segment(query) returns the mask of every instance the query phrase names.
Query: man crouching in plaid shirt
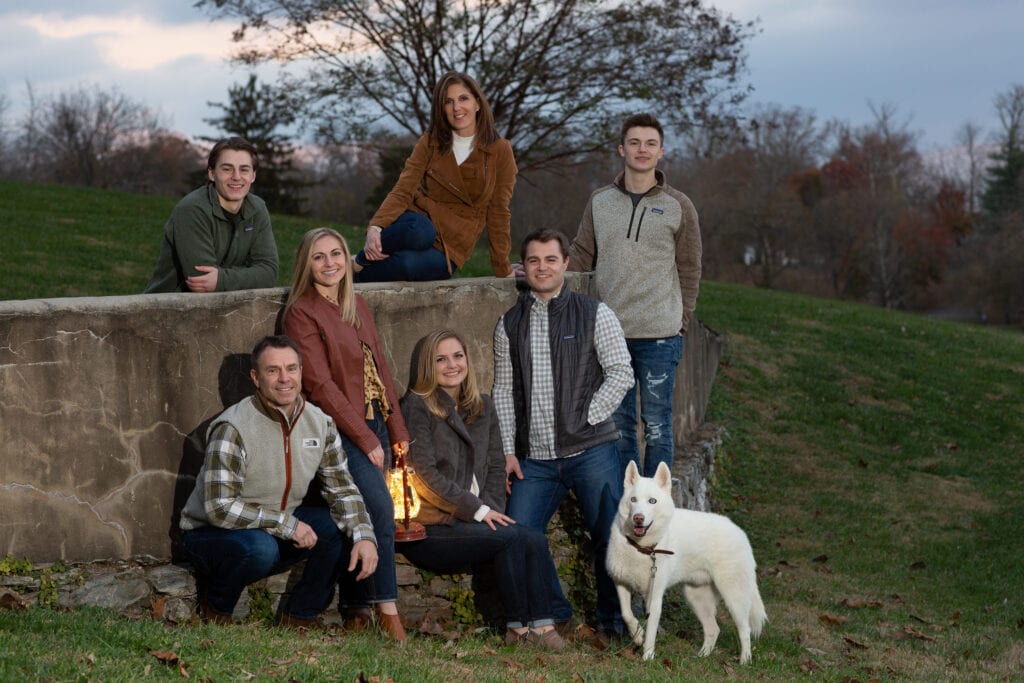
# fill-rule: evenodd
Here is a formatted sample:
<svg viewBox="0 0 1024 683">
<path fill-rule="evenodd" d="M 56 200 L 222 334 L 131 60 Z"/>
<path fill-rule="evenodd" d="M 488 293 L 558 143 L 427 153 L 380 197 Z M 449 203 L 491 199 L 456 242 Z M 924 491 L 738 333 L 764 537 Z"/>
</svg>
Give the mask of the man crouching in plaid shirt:
<svg viewBox="0 0 1024 683">
<path fill-rule="evenodd" d="M 200 589 L 200 616 L 205 620 L 228 623 L 242 590 L 253 582 L 279 572 L 304 558 L 308 562 L 278 618 L 282 626 L 316 627 L 318 615 L 328 606 L 342 571 L 357 572 L 357 581 L 372 575 L 378 562 L 375 535 L 361 496 L 348 471 L 345 453 L 334 420 L 301 397 L 301 354 L 292 340 L 282 335 L 263 338 L 252 351 L 252 377 L 257 393 L 226 409 L 209 427 L 205 461 L 182 513 L 183 544 L 195 568 Z M 313 478 L 318 478 L 328 508 L 301 505 Z M 348 550 L 347 570 L 342 563 Z"/>
</svg>

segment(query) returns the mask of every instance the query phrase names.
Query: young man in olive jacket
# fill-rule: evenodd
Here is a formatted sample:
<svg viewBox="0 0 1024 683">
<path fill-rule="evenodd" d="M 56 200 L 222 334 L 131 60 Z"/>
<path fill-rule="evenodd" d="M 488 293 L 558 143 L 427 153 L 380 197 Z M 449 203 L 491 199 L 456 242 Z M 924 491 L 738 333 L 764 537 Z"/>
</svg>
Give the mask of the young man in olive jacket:
<svg viewBox="0 0 1024 683">
<path fill-rule="evenodd" d="M 175 208 L 164 228 L 164 237 L 156 266 L 144 293 L 175 292 L 211 292 L 274 287 L 277 281 L 279 261 L 268 210 L 263 200 L 249 192 L 256 175 L 258 157 L 255 147 L 243 138 L 233 137 L 218 142 L 209 153 L 207 171 L 209 183 L 185 196 Z"/>
</svg>

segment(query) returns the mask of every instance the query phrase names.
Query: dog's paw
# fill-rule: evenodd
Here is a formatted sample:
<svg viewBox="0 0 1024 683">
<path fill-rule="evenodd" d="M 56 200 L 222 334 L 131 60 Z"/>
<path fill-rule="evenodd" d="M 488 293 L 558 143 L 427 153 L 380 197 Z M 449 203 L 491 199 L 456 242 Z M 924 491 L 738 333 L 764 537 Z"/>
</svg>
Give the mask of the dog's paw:
<svg viewBox="0 0 1024 683">
<path fill-rule="evenodd" d="M 705 657 L 709 656 L 713 650 L 714 646 L 713 645 L 709 646 L 705 645 L 698 651 L 698 656 Z"/>
<path fill-rule="evenodd" d="M 653 659 L 654 657 L 654 650 L 653 648 L 650 650 L 646 650 L 644 651 L 642 659 L 648 661 Z"/>
</svg>

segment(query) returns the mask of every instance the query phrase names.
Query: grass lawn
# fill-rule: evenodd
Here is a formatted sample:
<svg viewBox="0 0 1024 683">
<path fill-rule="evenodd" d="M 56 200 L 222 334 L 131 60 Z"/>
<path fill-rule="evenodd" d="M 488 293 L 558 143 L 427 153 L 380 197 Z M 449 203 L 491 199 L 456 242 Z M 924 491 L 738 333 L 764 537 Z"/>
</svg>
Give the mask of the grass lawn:
<svg viewBox="0 0 1024 683">
<path fill-rule="evenodd" d="M 4 266 L 4 276 L 0 281 L 0 300 L 133 294 L 142 292 L 153 272 L 163 235 L 163 226 L 180 197 L 169 198 L 79 187 L 0 181 L 0 259 Z M 272 220 L 281 262 L 278 284 L 284 286 L 290 282 L 295 251 L 304 232 L 325 223 L 319 220 L 274 214 Z M 491 275 L 490 262 L 485 249 L 478 250 L 457 276 Z M 341 231 L 354 252 L 363 246 L 365 226 L 331 225 Z"/>
<path fill-rule="evenodd" d="M 1024 544 L 1019 526 L 1024 516 L 1024 338 L 1019 333 L 943 322 L 859 305 L 705 281 L 698 306 L 699 319 L 729 338 L 707 418 L 727 430 L 712 483 L 715 506 L 745 528 L 753 545 L 769 621 L 748 666 L 738 666 L 738 642 L 727 612 L 721 611 L 722 635 L 712 657 L 697 658 L 701 629 L 677 591 L 669 595 L 654 661 L 641 662 L 631 648 L 602 652 L 580 644 L 559 655 L 505 647 L 491 634 L 463 634 L 457 638 L 413 636 L 407 648 L 392 647 L 373 635 L 306 636 L 257 625 L 169 627 L 93 609 L 64 613 L 37 606 L 17 612 L 0 607 L 0 681 L 175 679 L 297 681 L 604 681 L 724 681 L 1021 680 L 1024 664 Z M 100 236 L 81 227 L 51 252 L 23 226 L 17 253 L 40 252 L 39 264 L 62 264 L 61 247 L 113 242 L 132 221 L 121 216 Z M 146 242 L 153 241 L 172 202 L 122 195 L 137 213 L 148 211 Z M 92 252 L 94 270 L 111 273 L 124 254 L 101 248 Z M 0 258 L 8 274 L 13 266 L 8 235 Z M 98 216 L 100 203 L 82 190 L 81 203 Z M 153 261 L 128 280 L 139 291 Z M 6 237 L 12 221 L 6 197 L 0 204 Z M 150 651 L 175 653 L 177 663 L 165 663 Z M 284 254 L 285 222 L 274 218 Z M 37 217 L 56 232 L 59 219 Z M 313 224 L 296 221 L 293 236 Z"/>
</svg>

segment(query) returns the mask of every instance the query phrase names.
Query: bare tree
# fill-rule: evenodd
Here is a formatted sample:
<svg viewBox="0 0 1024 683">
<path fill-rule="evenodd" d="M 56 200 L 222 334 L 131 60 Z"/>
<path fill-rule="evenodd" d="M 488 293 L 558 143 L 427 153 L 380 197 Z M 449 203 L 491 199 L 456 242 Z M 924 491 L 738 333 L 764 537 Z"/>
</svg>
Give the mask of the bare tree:
<svg viewBox="0 0 1024 683">
<path fill-rule="evenodd" d="M 29 86 L 30 108 L 22 124 L 21 148 L 26 152 L 25 161 L 34 179 L 93 186 L 109 186 L 119 171 L 111 162 L 115 152 L 126 147 L 145 147 L 161 130 L 158 119 L 152 111 L 114 89 L 106 90 L 82 87 L 62 92 L 52 97 L 37 98 Z"/>
<path fill-rule="evenodd" d="M 423 0 L 199 0 L 198 5 L 209 8 L 216 16 L 236 18 L 241 22 L 233 37 L 242 46 L 237 58 L 249 64 L 272 60 L 309 66 L 303 74 L 286 74 L 287 89 L 303 107 L 308 119 L 341 139 L 357 139 L 380 126 L 417 136 L 428 127 L 432 86 L 445 71 L 467 71 L 479 81 L 493 108 L 500 131 L 512 141 L 521 170 L 556 164 L 606 145 L 622 112 L 651 107 L 673 126 L 712 125 L 728 118 L 747 92 L 739 83 L 745 64 L 744 41 L 755 32 L 754 22 L 741 23 L 699 0 L 471 0 L 427 2 Z"/>
</svg>

